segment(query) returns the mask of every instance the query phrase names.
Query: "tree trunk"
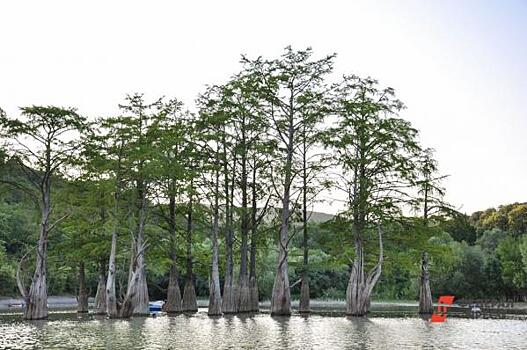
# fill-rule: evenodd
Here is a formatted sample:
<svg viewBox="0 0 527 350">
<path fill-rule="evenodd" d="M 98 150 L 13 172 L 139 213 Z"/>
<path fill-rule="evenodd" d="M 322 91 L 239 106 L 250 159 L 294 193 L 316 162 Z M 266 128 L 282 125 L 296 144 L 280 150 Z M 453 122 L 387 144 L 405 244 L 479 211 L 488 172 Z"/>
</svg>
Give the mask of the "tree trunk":
<svg viewBox="0 0 527 350">
<path fill-rule="evenodd" d="M 229 183 L 229 176 L 228 178 L 229 171 L 227 161 L 224 162 L 224 172 L 225 210 L 225 252 L 225 276 L 222 303 L 222 310 L 224 314 L 236 313 L 236 296 L 234 288 L 233 269 L 233 208 L 234 173 L 232 177 L 232 183 Z M 233 170 L 235 167 L 235 158 L 233 164 Z M 226 150 L 224 146 L 224 152 L 226 155 Z"/>
<path fill-rule="evenodd" d="M 187 218 L 187 264 L 186 279 L 184 289 L 182 304 L 182 312 L 198 312 L 197 303 L 194 282 L 193 270 L 192 249 L 192 211 L 193 199 L 191 193 L 190 197 Z"/>
<path fill-rule="evenodd" d="M 29 292 L 28 294 L 24 296 L 26 305 L 24 311 L 24 319 L 30 320 L 43 319 L 48 318 L 47 295 L 47 239 L 49 223 L 49 216 L 51 207 L 49 193 L 49 183 L 43 197 L 43 203 L 41 227 L 38 244 L 36 262 L 36 266 Z"/>
<path fill-rule="evenodd" d="M 257 278 L 256 273 L 256 265 L 255 261 L 256 257 L 256 248 L 255 235 L 253 232 L 251 240 L 251 257 L 249 279 L 250 303 L 250 311 L 255 312 L 259 312 L 259 294 Z"/>
<path fill-rule="evenodd" d="M 123 318 L 128 318 L 135 314 L 137 295 L 143 293 L 141 285 L 144 274 L 145 267 L 144 263 L 144 259 L 142 257 L 144 254 L 145 248 L 145 244 L 143 241 L 140 245 L 137 241 L 135 245 L 136 249 L 136 252 L 134 252 L 133 260 L 132 264 L 135 268 L 132 274 L 131 278 L 128 283 L 127 291 L 122 303 L 119 313 L 118 317 Z M 148 312 L 139 315 L 148 315 L 150 311 L 146 311 Z M 141 299 L 144 296 L 140 296 Z M 147 306 L 148 309 L 148 303 Z"/>
<path fill-rule="evenodd" d="M 306 127 L 304 122 L 303 131 L 303 157 L 302 196 L 302 214 L 303 236 L 303 265 L 300 297 L 299 306 L 299 313 L 310 313 L 310 303 L 309 280 L 309 274 L 308 265 L 309 259 L 308 252 L 309 254 L 308 245 L 308 232 L 307 199 L 307 169 L 306 154 L 307 150 L 306 145 Z"/>
<path fill-rule="evenodd" d="M 136 256 L 137 254 L 136 241 L 135 237 L 132 237 L 132 239 L 130 243 L 130 257 L 128 273 L 128 277 L 127 284 L 131 284 L 131 282 L 133 278 L 133 274 L 136 269 Z M 122 292 L 121 295 L 122 297 Z"/>
<path fill-rule="evenodd" d="M 213 263 L 211 277 L 209 284 L 210 293 L 209 297 L 208 316 L 217 316 L 222 315 L 221 306 L 222 301 L 221 296 L 220 284 L 219 277 L 219 272 L 218 263 Z"/>
<path fill-rule="evenodd" d="M 94 302 L 94 314 L 106 314 L 106 288 L 105 290 L 106 283 L 106 277 L 104 263 L 103 259 L 100 264 L 99 280 Z"/>
<path fill-rule="evenodd" d="M 149 302 L 148 289 L 146 277 L 146 270 L 144 246 L 144 231 L 146 220 L 146 195 L 143 183 L 141 182 L 138 187 L 139 197 L 141 201 L 141 205 L 139 213 L 139 219 L 136 245 L 135 243 L 136 250 L 143 249 L 143 252 L 137 252 L 137 258 L 135 266 L 136 272 L 136 291 L 133 296 L 132 302 L 133 306 L 133 315 L 149 315 Z"/>
<path fill-rule="evenodd" d="M 252 184 L 252 198 L 251 221 L 251 235 L 250 254 L 249 277 L 250 303 L 250 311 L 257 312 L 259 311 L 259 295 L 256 271 L 257 238 L 257 228 L 258 224 L 257 219 L 257 201 L 256 178 L 257 167 L 255 158 L 253 165 Z"/>
<path fill-rule="evenodd" d="M 255 312 L 259 312 L 259 295 L 258 282 L 256 276 L 250 276 L 249 284 L 251 303 L 251 310 L 249 311 Z"/>
<path fill-rule="evenodd" d="M 167 292 L 167 298 L 166 302 L 163 307 L 163 311 L 164 311 L 170 314 L 178 313 L 182 312 L 182 305 L 181 294 L 178 281 L 178 276 L 176 264 L 175 259 L 172 259 L 172 265 L 170 269 L 169 278 L 169 282 Z"/>
<path fill-rule="evenodd" d="M 47 251 L 46 247 L 47 243 L 39 243 L 37 259 L 37 264 L 31 285 L 26 301 L 26 307 L 24 311 L 24 319 L 31 320 L 44 319 L 48 317 L 47 300 L 47 274 L 46 270 L 47 262 Z"/>
<path fill-rule="evenodd" d="M 273 286 L 271 302 L 271 315 L 291 315 L 291 302 L 288 271 L 287 243 L 288 239 L 287 227 L 283 227 L 288 225 L 287 220 L 286 222 L 280 230 L 280 235 L 278 245 L 279 254 L 278 259 L 277 270 Z M 283 209 L 284 212 L 289 210 Z M 289 215 L 288 213 L 283 215 Z"/>
<path fill-rule="evenodd" d="M 149 302 L 148 289 L 146 281 L 146 267 L 144 263 L 144 258 L 139 257 L 135 274 L 135 284 L 136 282 L 135 290 L 132 301 L 133 307 L 133 315 L 143 316 L 150 315 L 149 308 Z M 144 253 L 140 254 L 141 257 Z"/>
<path fill-rule="evenodd" d="M 182 311 L 187 313 L 192 312 L 196 312 L 198 311 L 196 294 L 195 291 L 194 282 L 192 276 L 189 280 L 188 276 L 185 283 L 182 304 Z"/>
<path fill-rule="evenodd" d="M 291 315 L 291 301 L 289 285 L 287 248 L 288 240 L 288 218 L 284 218 L 289 216 L 288 203 L 286 208 L 284 205 L 282 217 L 282 226 L 280 229 L 280 235 L 278 245 L 279 252 L 276 276 L 275 279 L 272 292 L 271 307 L 271 315 Z"/>
<path fill-rule="evenodd" d="M 138 291 L 137 286 L 139 285 L 141 276 L 140 275 L 140 269 L 139 267 L 132 273 L 132 277 L 128 283 L 127 292 L 124 298 L 120 308 L 118 317 L 123 318 L 130 318 L 134 313 L 134 298 Z"/>
<path fill-rule="evenodd" d="M 272 292 L 271 305 L 271 315 L 291 315 L 291 303 L 288 270 L 288 253 L 287 249 L 288 239 L 288 230 L 289 208 L 288 198 L 283 200 L 284 205 L 282 211 L 282 223 L 279 236 L 278 245 L 279 254 L 278 259 L 277 270 Z"/>
<path fill-rule="evenodd" d="M 119 316 L 117 307 L 116 288 L 115 281 L 116 283 L 116 266 L 115 259 L 116 261 L 117 231 L 116 233 L 117 228 L 114 228 L 114 232 L 112 233 L 111 248 L 111 253 L 110 251 L 108 274 L 106 286 L 106 305 L 107 309 L 106 311 L 107 315 L 111 318 L 115 318 Z"/>
<path fill-rule="evenodd" d="M 232 228 L 227 227 L 225 232 L 226 240 L 226 250 L 225 257 L 226 261 L 225 270 L 225 276 L 223 293 L 222 302 L 222 307 L 223 313 L 227 314 L 236 313 L 236 296 L 234 287 L 233 274 L 233 262 L 232 235 Z"/>
<path fill-rule="evenodd" d="M 309 282 L 309 278 L 308 273 L 304 272 L 302 276 L 301 287 L 299 306 L 299 312 L 302 313 L 309 313 L 310 311 L 310 299 Z"/>
<path fill-rule="evenodd" d="M 291 96 L 291 104 L 288 129 L 288 138 L 287 153 L 285 169 L 284 191 L 282 199 L 282 208 L 281 223 L 278 240 L 278 251 L 279 251 L 276 275 L 273 287 L 271 301 L 271 315 L 291 315 L 291 301 L 288 271 L 289 218 L 290 214 L 290 191 L 292 175 L 292 166 L 294 138 L 294 118 L 292 105 L 293 101 Z"/>
<path fill-rule="evenodd" d="M 379 240 L 379 245 L 380 249 L 378 262 L 374 268 L 366 275 L 364 269 L 364 262 L 362 236 L 360 230 L 354 224 L 355 248 L 355 259 L 351 268 L 351 272 L 346 294 L 346 311 L 348 315 L 357 316 L 365 316 L 369 311 L 371 302 L 370 301 L 371 293 L 380 276 L 382 267 L 383 257 L 383 251 L 382 234 L 380 228 L 378 228 Z"/>
<path fill-rule="evenodd" d="M 243 118 L 242 133 L 242 144 L 243 146 L 241 158 L 241 188 L 242 195 L 241 212 L 241 236 L 240 259 L 240 266 L 236 297 L 236 306 L 237 312 L 251 312 L 251 301 L 249 285 L 248 262 L 248 236 L 249 232 L 248 203 L 247 168 L 246 140 L 245 135 L 245 121 Z"/>
<path fill-rule="evenodd" d="M 221 297 L 219 271 L 219 251 L 218 244 L 219 222 L 219 171 L 216 170 L 214 196 L 214 207 L 212 231 L 212 253 L 211 276 L 209 284 L 210 295 L 209 300 L 208 315 L 213 316 L 222 315 L 221 306 Z"/>
<path fill-rule="evenodd" d="M 423 215 L 424 223 L 427 227 L 428 219 L 428 210 L 429 212 L 428 205 L 429 205 L 428 202 L 429 202 L 428 197 L 428 178 L 426 183 L 425 181 L 424 188 L 424 204 Z"/>
<path fill-rule="evenodd" d="M 167 291 L 167 300 L 163 307 L 163 311 L 173 314 L 182 312 L 182 305 L 181 294 L 178 279 L 176 249 L 176 237 L 177 233 L 176 228 L 175 196 L 171 196 L 169 202 L 170 217 L 169 222 L 171 241 L 171 253 L 170 255 L 172 264 L 170 269 L 169 278 L 169 283 Z"/>
<path fill-rule="evenodd" d="M 252 226 L 253 226 L 251 234 L 250 264 L 249 279 L 250 304 L 249 311 L 255 312 L 259 312 L 259 295 L 257 279 L 256 272 L 256 230 L 254 217 Z"/>
<path fill-rule="evenodd" d="M 251 298 L 249 282 L 249 277 L 246 271 L 245 273 L 240 273 L 236 292 L 237 312 L 241 313 L 252 312 L 251 303 Z"/>
<path fill-rule="evenodd" d="M 77 310 L 78 313 L 87 313 L 88 311 L 88 294 L 86 289 L 85 272 L 85 267 L 83 262 L 82 261 L 79 265 L 79 291 L 77 299 L 78 303 Z"/>
<path fill-rule="evenodd" d="M 106 312 L 108 317 L 113 318 L 119 317 L 119 310 L 117 305 L 116 288 L 116 261 L 117 239 L 117 234 L 119 227 L 119 206 L 121 190 L 121 165 L 123 154 L 124 141 L 122 139 L 119 150 L 119 156 L 116 170 L 115 187 L 113 213 L 113 229 L 111 239 L 111 244 L 108 268 L 108 273 L 106 285 Z"/>
<path fill-rule="evenodd" d="M 419 301 L 419 314 L 433 314 L 433 304 L 430 286 L 429 276 L 428 261 L 428 256 L 426 252 L 424 252 L 422 258 L 422 270 L 420 282 Z"/>
</svg>

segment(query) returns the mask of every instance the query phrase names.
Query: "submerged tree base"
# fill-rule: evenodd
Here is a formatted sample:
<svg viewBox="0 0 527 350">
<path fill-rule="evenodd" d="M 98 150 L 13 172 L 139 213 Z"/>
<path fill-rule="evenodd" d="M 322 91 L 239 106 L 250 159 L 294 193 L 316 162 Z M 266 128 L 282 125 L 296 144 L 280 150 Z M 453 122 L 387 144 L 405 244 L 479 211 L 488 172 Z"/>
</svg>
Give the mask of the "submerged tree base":
<svg viewBox="0 0 527 350">
<path fill-rule="evenodd" d="M 219 286 L 219 279 L 218 279 L 216 284 L 215 282 L 211 280 L 209 290 L 210 288 L 210 291 L 208 313 L 209 316 L 220 316 L 222 315 L 221 304 L 221 298 Z"/>
<path fill-rule="evenodd" d="M 249 285 L 249 277 L 247 276 L 240 277 L 237 289 L 236 300 L 237 307 L 236 308 L 238 313 L 248 313 L 252 312 L 251 297 Z"/>
<path fill-rule="evenodd" d="M 301 292 L 299 304 L 299 312 L 302 313 L 309 313 L 311 312 L 310 307 L 310 300 L 309 281 L 309 277 L 305 276 L 303 276 L 301 284 Z"/>
<path fill-rule="evenodd" d="M 291 298 L 290 293 L 289 282 L 287 274 L 283 269 L 279 269 L 276 276 L 273 288 L 271 303 L 271 316 L 291 316 Z"/>
<path fill-rule="evenodd" d="M 196 296 L 194 284 L 192 280 L 187 279 L 186 283 L 185 284 L 182 302 L 182 311 L 186 313 L 193 313 L 198 311 Z"/>
<path fill-rule="evenodd" d="M 40 277 L 36 272 L 37 277 L 35 282 L 31 286 L 29 294 L 26 298 L 26 306 L 24 310 L 24 319 L 29 320 L 39 320 L 48 318 L 47 295 L 46 282 L 45 278 Z"/>
<path fill-rule="evenodd" d="M 234 314 L 237 312 L 236 309 L 236 295 L 235 295 L 233 286 L 226 281 L 224 284 L 224 291 L 222 299 L 222 310 L 224 314 Z"/>
<path fill-rule="evenodd" d="M 433 304 L 430 286 L 429 279 L 428 260 L 428 256 L 426 252 L 422 255 L 422 270 L 420 282 L 419 299 L 419 314 L 424 315 L 429 315 L 433 313 Z"/>
<path fill-rule="evenodd" d="M 259 312 L 259 294 L 257 280 L 254 276 L 250 278 L 249 286 L 250 290 L 251 305 L 250 308 L 252 312 Z"/>
</svg>

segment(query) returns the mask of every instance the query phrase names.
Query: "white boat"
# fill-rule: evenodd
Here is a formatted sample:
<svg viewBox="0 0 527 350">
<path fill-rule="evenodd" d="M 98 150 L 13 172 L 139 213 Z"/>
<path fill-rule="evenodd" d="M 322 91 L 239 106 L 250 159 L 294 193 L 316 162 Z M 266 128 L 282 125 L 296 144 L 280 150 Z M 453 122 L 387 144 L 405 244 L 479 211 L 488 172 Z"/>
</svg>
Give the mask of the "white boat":
<svg viewBox="0 0 527 350">
<path fill-rule="evenodd" d="M 151 301 L 153 302 L 149 302 L 149 311 L 152 312 L 158 312 L 162 311 L 162 308 L 164 304 L 164 301 Z"/>
<path fill-rule="evenodd" d="M 8 308 L 22 308 L 24 307 L 24 303 L 23 302 L 21 303 L 10 303 L 8 304 Z"/>
</svg>

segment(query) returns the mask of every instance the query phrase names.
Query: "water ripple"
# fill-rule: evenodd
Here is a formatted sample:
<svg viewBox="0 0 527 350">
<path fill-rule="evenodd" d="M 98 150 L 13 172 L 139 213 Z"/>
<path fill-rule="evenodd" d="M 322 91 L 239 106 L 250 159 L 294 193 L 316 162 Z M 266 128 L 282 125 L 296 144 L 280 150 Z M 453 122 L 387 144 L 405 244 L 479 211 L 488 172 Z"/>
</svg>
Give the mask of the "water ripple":
<svg viewBox="0 0 527 350">
<path fill-rule="evenodd" d="M 209 318 L 204 309 L 195 315 L 161 316 L 154 318 L 134 318 L 130 320 L 112 320 L 101 317 L 89 316 L 78 317 L 70 313 L 53 313 L 48 321 L 21 321 L 18 316 L 0 316 L 0 349 L 123 349 L 127 350 L 144 349 L 271 349 L 435 349 L 527 349 L 527 322 L 523 320 L 499 320 L 483 319 L 477 320 L 453 318 L 442 324 L 432 324 L 418 318 L 388 317 L 355 318 L 314 315 L 307 317 L 297 315 L 290 317 L 271 317 L 267 314 L 243 316 L 228 316 L 217 318 Z"/>
</svg>

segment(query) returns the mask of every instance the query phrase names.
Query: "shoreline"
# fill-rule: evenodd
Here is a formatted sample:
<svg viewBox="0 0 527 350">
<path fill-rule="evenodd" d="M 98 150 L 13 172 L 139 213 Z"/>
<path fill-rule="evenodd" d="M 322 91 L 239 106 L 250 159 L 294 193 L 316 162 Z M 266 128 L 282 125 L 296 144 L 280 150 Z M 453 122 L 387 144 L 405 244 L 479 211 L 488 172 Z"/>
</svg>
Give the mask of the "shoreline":
<svg viewBox="0 0 527 350">
<path fill-rule="evenodd" d="M 418 301 L 406 300 L 381 300 L 379 301 L 372 301 L 372 310 L 388 308 L 418 308 Z M 69 309 L 77 307 L 77 300 L 75 296 L 69 295 L 61 296 L 48 296 L 48 307 L 54 309 Z M 324 310 L 333 310 L 338 311 L 345 310 L 345 301 L 336 299 L 312 299 L 310 304 L 313 309 Z M 13 311 L 23 309 L 19 306 L 11 307 L 10 305 L 16 304 L 19 305 L 23 302 L 23 298 L 5 297 L 0 297 L 0 311 L 12 310 Z M 527 302 L 514 303 L 513 307 L 500 307 L 484 308 L 487 310 L 505 310 L 523 311 L 527 313 Z M 203 308 L 208 307 L 208 299 L 197 299 L 198 307 Z M 260 307 L 264 309 L 270 308 L 270 300 L 264 300 L 259 303 Z M 295 299 L 291 303 L 292 309 L 297 309 L 300 301 Z M 456 303 L 452 307 L 458 309 L 468 309 Z M 94 298 L 90 296 L 89 301 L 90 309 L 92 309 Z M 434 303 L 435 308 L 438 303 Z"/>
</svg>

